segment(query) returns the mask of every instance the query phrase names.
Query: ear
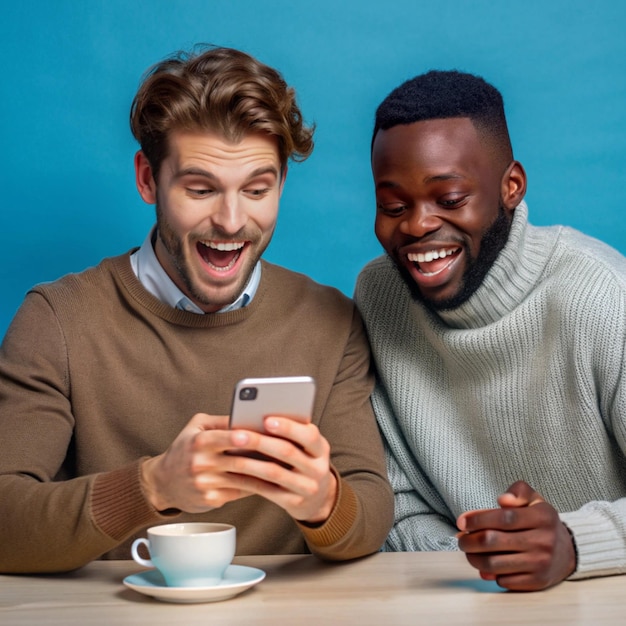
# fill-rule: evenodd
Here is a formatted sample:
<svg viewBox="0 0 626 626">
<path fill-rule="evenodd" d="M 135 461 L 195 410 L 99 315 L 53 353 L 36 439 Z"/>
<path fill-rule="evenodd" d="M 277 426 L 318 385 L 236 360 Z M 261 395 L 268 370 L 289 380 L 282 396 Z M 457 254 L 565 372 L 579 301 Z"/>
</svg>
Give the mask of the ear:
<svg viewBox="0 0 626 626">
<path fill-rule="evenodd" d="M 513 160 L 507 168 L 502 178 L 501 187 L 501 195 L 503 206 L 510 211 L 513 211 L 518 204 L 522 201 L 525 195 L 527 186 L 527 179 L 525 171 L 520 162 Z"/>
<path fill-rule="evenodd" d="M 152 168 L 146 156 L 142 151 L 138 151 L 135 155 L 134 162 L 135 170 L 136 186 L 140 195 L 145 202 L 149 204 L 156 204 L 157 197 L 156 192 L 156 183 L 152 172 Z"/>
</svg>

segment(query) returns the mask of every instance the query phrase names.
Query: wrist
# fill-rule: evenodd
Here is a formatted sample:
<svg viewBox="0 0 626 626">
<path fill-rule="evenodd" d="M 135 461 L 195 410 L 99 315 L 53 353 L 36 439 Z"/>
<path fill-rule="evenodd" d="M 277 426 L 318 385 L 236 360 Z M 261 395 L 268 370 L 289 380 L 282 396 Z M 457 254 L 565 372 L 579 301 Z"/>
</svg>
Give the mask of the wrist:
<svg viewBox="0 0 626 626">
<path fill-rule="evenodd" d="M 576 572 L 578 565 L 578 552 L 575 538 L 573 533 L 571 529 L 563 522 L 561 522 L 567 531 L 567 535 L 570 541 L 571 549 L 571 553 L 568 573 L 566 579 Z"/>
<path fill-rule="evenodd" d="M 312 528 L 318 527 L 324 524 L 329 518 L 333 512 L 337 503 L 338 493 L 338 485 L 336 476 L 332 470 L 329 474 L 330 478 L 328 491 L 324 503 L 317 512 L 317 513 L 309 518 L 302 520 L 298 520 L 298 522 Z"/>
<path fill-rule="evenodd" d="M 158 481 L 156 477 L 158 469 L 158 457 L 147 458 L 141 465 L 140 478 L 141 487 L 145 498 L 154 509 L 160 512 L 172 508 L 169 503 L 164 500 L 158 487 Z"/>
</svg>

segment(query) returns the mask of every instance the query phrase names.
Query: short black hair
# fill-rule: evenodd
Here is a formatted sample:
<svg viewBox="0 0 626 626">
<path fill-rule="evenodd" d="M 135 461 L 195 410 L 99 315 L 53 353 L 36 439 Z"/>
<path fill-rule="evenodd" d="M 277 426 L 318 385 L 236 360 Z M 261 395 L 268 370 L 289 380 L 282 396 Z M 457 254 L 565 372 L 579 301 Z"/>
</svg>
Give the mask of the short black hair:
<svg viewBox="0 0 626 626">
<path fill-rule="evenodd" d="M 372 146 L 378 131 L 388 129 L 398 125 L 434 119 L 465 117 L 470 118 L 479 131 L 490 135 L 509 160 L 512 159 L 512 149 L 504 109 L 502 94 L 492 85 L 479 76 L 455 70 L 432 70 L 408 80 L 392 91 L 377 108 L 372 139 Z"/>
</svg>

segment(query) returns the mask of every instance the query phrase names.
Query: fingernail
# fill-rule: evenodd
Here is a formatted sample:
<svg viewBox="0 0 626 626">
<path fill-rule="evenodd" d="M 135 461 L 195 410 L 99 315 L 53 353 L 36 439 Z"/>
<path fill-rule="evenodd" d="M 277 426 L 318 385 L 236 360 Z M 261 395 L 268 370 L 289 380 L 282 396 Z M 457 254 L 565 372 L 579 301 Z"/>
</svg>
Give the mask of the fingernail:
<svg viewBox="0 0 626 626">
<path fill-rule="evenodd" d="M 274 419 L 268 419 L 265 425 L 268 430 L 276 430 L 279 428 L 279 424 L 278 420 Z"/>
</svg>

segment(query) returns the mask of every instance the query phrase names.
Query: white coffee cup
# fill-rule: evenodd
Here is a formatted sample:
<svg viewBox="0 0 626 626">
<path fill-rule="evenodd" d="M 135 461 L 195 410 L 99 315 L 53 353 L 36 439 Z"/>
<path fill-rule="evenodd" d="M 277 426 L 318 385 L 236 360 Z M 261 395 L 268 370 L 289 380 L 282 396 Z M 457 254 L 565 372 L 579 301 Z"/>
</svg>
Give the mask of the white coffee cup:
<svg viewBox="0 0 626 626">
<path fill-rule="evenodd" d="M 147 531 L 148 538 L 139 538 L 134 541 L 131 547 L 132 558 L 140 565 L 157 568 L 163 576 L 167 585 L 171 587 L 206 587 L 220 584 L 226 569 L 232 561 L 235 554 L 236 542 L 236 529 L 233 525 L 218 523 L 176 523 L 151 527 Z M 145 545 L 148 549 L 151 559 L 144 559 L 138 553 L 139 545 Z"/>
</svg>

